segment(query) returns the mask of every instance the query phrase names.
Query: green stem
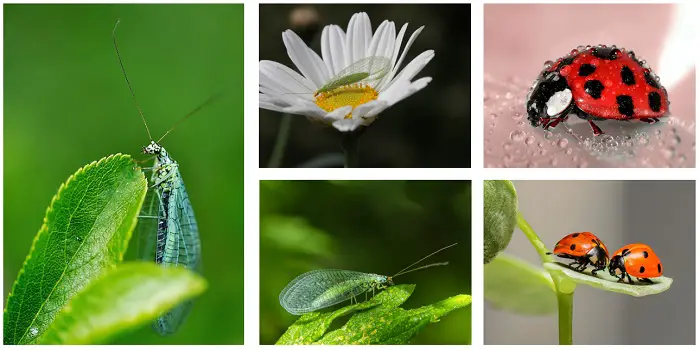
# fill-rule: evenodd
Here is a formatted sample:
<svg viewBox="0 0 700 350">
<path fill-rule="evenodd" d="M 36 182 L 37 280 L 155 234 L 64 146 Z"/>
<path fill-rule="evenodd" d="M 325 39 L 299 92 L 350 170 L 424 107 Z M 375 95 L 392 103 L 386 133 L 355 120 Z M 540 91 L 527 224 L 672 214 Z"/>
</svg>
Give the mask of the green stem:
<svg viewBox="0 0 700 350">
<path fill-rule="evenodd" d="M 567 294 L 568 293 L 557 292 L 558 307 L 559 345 L 573 345 L 573 299 L 574 295 L 573 293 Z"/>
<path fill-rule="evenodd" d="M 292 119 L 292 115 L 288 114 L 284 114 L 278 132 L 274 146 L 273 151 L 268 163 L 268 168 L 275 168 L 280 167 L 285 151 L 288 141 L 291 127 Z"/>
<path fill-rule="evenodd" d="M 357 167 L 358 163 L 359 149 L 359 132 L 346 132 L 342 134 L 341 146 L 344 152 L 345 162 L 345 168 L 352 168 Z"/>
<path fill-rule="evenodd" d="M 526 236 L 530 242 L 534 247 L 540 256 L 543 263 L 548 262 L 554 262 L 552 255 L 547 255 L 548 250 L 546 246 L 539 238 L 527 221 L 525 220 L 520 211 L 517 211 L 517 222 L 518 226 L 521 230 Z"/>
<path fill-rule="evenodd" d="M 556 291 L 558 303 L 559 335 L 559 345 L 573 345 L 573 301 L 575 285 L 571 280 L 562 273 L 558 273 L 550 272 Z M 547 254 L 548 250 L 546 246 L 540 239 L 532 228 L 522 215 L 518 210 L 517 217 L 517 225 L 526 236 L 538 253 L 543 263 L 555 261 L 552 255 Z"/>
</svg>

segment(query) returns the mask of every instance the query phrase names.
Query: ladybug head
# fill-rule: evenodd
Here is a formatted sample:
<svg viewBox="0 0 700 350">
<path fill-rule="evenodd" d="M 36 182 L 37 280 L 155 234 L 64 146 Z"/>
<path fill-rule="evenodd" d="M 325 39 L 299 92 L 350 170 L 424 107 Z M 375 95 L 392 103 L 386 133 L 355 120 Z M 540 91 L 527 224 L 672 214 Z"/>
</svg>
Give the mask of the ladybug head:
<svg viewBox="0 0 700 350">
<path fill-rule="evenodd" d="M 617 255 L 611 258 L 608 268 L 608 269 L 611 276 L 616 276 L 622 274 L 625 270 L 623 257 L 619 255 Z"/>
<path fill-rule="evenodd" d="M 573 104 L 572 94 L 566 81 L 557 71 L 552 71 L 544 70 L 533 84 L 528 93 L 526 99 L 526 107 L 528 119 L 533 127 L 544 126 L 551 119 L 563 117 L 567 115 Z"/>
</svg>

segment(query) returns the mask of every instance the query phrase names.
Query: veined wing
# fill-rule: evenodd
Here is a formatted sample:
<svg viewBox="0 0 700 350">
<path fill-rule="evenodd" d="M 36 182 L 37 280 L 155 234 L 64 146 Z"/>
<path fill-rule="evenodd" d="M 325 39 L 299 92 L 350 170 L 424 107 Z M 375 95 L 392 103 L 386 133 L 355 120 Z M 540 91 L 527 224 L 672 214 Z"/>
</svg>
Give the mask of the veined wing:
<svg viewBox="0 0 700 350">
<path fill-rule="evenodd" d="M 291 314 L 298 315 L 324 308 L 340 303 L 370 290 L 372 282 L 376 281 L 379 275 L 344 270 L 328 269 L 310 271 L 299 276 L 284 288 L 280 294 L 279 299 L 281 306 Z"/>
<path fill-rule="evenodd" d="M 159 218 L 163 217 L 162 208 L 159 202 L 160 192 L 155 188 L 151 187 L 151 183 L 149 183 L 149 187 L 139 216 L 135 239 L 136 248 L 138 259 L 150 262 L 156 262 L 155 252 Z"/>
<path fill-rule="evenodd" d="M 162 264 L 166 266 L 176 266 L 185 267 L 197 271 L 201 269 L 201 247 L 196 220 L 186 190 L 186 189 L 176 165 L 170 178 L 170 193 L 164 206 L 167 211 L 167 232 L 162 252 Z M 154 326 L 159 333 L 166 334 L 175 332 L 180 326 L 191 310 L 194 301 L 190 300 L 180 304 L 157 319 Z"/>
<path fill-rule="evenodd" d="M 342 70 L 332 78 L 326 86 L 347 85 L 338 83 L 343 81 L 346 77 L 360 73 L 366 73 L 368 76 L 361 81 L 375 81 L 383 78 L 389 70 L 391 62 L 389 58 L 381 56 L 369 56 L 371 57 L 366 57 L 355 62 Z"/>
</svg>

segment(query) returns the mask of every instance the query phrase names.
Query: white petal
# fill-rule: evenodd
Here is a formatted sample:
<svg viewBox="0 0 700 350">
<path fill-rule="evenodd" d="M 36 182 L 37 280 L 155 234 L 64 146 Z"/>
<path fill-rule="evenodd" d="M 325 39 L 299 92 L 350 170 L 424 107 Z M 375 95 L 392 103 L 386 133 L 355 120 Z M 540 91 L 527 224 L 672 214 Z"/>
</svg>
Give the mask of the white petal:
<svg viewBox="0 0 700 350">
<path fill-rule="evenodd" d="M 426 50 L 411 61 L 389 84 L 386 88 L 389 88 L 394 82 L 403 80 L 406 81 L 411 81 L 432 59 L 435 55 L 433 50 Z"/>
<path fill-rule="evenodd" d="M 379 99 L 387 101 L 390 106 L 410 96 L 420 90 L 426 87 L 429 82 L 432 81 L 432 77 L 424 77 L 413 82 L 401 81 L 396 84 L 393 84 L 390 89 L 380 94 Z"/>
<path fill-rule="evenodd" d="M 300 94 L 307 93 L 311 94 L 315 91 L 312 87 L 313 83 L 288 67 L 273 61 L 260 61 L 259 66 L 260 73 L 264 75 L 280 87 L 279 92 L 284 93 L 293 93 Z M 268 85 L 268 81 L 261 79 L 260 85 Z"/>
<path fill-rule="evenodd" d="M 343 106 L 331 112 L 325 114 L 324 118 L 328 121 L 335 121 L 344 119 L 346 115 L 352 112 L 352 106 Z"/>
<path fill-rule="evenodd" d="M 325 83 L 322 72 L 318 71 L 311 54 L 316 55 L 313 51 L 308 48 L 298 35 L 291 30 L 287 30 L 282 34 L 284 43 L 290 58 L 295 65 L 305 77 L 311 80 L 315 85 L 315 90 Z"/>
<path fill-rule="evenodd" d="M 391 65 L 392 69 L 380 82 L 377 86 L 377 89 L 381 91 L 393 78 L 395 74 L 394 68 L 397 60 L 399 56 L 400 48 L 402 43 L 403 37 L 406 31 L 408 25 L 406 22 L 402 27 L 391 49 L 393 52 L 391 56 L 391 61 L 392 59 Z"/>
<path fill-rule="evenodd" d="M 375 100 L 363 104 L 356 107 L 352 112 L 354 118 L 362 118 L 375 108 L 388 105 L 387 101 L 381 100 Z"/>
<path fill-rule="evenodd" d="M 371 23 L 367 14 L 363 12 L 354 14 L 349 23 L 347 32 L 346 43 L 346 61 L 349 65 L 366 56 L 366 50 L 372 37 Z"/>
<path fill-rule="evenodd" d="M 335 75 L 350 64 L 345 63 L 345 56 L 346 52 L 345 45 L 345 34 L 339 26 L 335 25 L 329 25 L 324 28 L 322 35 L 322 40 L 321 44 L 322 48 L 323 58 L 329 68 L 330 77 L 336 76 Z"/>
<path fill-rule="evenodd" d="M 388 79 L 393 79 L 393 78 L 399 70 L 399 69 L 409 50 L 415 40 L 422 30 L 423 30 L 424 26 L 422 26 L 416 30 L 411 36 L 407 42 L 405 48 L 404 48 L 398 61 L 394 66 L 391 73 L 391 77 Z M 390 82 L 387 84 L 391 84 L 391 80 L 386 80 Z"/>
<path fill-rule="evenodd" d="M 333 127 L 342 132 L 351 132 L 353 131 L 362 125 L 363 125 L 364 121 L 361 119 L 357 119 L 353 118 L 351 119 L 346 119 L 338 120 L 332 123 Z"/>
<path fill-rule="evenodd" d="M 379 50 L 382 44 L 384 44 L 385 39 L 384 39 L 388 32 L 389 21 L 385 20 L 380 25 L 375 32 L 368 47 L 366 54 L 366 57 L 379 56 Z"/>
</svg>

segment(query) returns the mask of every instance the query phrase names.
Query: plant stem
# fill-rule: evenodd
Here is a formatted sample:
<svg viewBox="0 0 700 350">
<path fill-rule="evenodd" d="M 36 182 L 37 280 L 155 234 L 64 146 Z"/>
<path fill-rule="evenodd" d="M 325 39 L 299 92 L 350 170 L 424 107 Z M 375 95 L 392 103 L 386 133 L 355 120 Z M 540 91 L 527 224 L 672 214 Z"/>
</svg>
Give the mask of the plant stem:
<svg viewBox="0 0 700 350">
<path fill-rule="evenodd" d="M 558 306 L 559 334 L 559 345 L 573 345 L 573 302 L 575 283 L 571 282 L 566 276 L 561 273 L 550 272 L 556 291 Z M 548 250 L 545 244 L 539 238 L 535 232 L 519 211 L 517 212 L 517 224 L 537 251 L 543 263 L 555 261 L 552 255 L 547 254 Z"/>
<path fill-rule="evenodd" d="M 346 168 L 350 168 L 357 167 L 359 154 L 359 132 L 346 132 L 342 134 L 341 146 L 344 152 L 345 161 L 343 166 Z"/>
<path fill-rule="evenodd" d="M 540 256 L 542 262 L 554 262 L 554 259 L 552 255 L 547 255 L 548 250 L 546 246 L 539 238 L 527 221 L 525 220 L 520 211 L 517 211 L 517 222 L 518 226 L 523 232 L 534 247 Z"/>
<path fill-rule="evenodd" d="M 289 137 L 291 127 L 292 119 L 292 115 L 285 113 L 282 118 L 272 153 L 268 163 L 268 168 L 275 168 L 280 167 L 285 151 L 286 147 Z"/>
<path fill-rule="evenodd" d="M 567 294 L 568 293 L 557 292 L 558 308 L 559 339 L 559 345 L 573 345 L 573 299 L 574 295 L 573 293 Z"/>
</svg>

